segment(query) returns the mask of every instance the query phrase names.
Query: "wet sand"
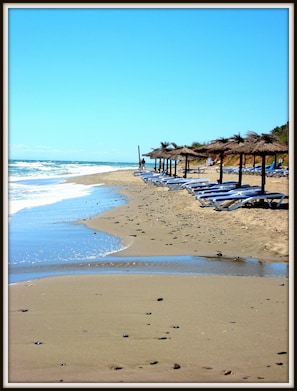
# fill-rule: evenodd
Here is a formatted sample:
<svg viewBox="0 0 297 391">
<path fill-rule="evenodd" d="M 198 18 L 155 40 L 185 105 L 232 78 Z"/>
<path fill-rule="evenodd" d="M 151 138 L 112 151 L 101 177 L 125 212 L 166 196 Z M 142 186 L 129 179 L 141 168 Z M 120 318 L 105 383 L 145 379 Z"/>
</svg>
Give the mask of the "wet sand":
<svg viewBox="0 0 297 391">
<path fill-rule="evenodd" d="M 157 384 L 176 383 L 185 385 L 219 383 L 289 383 L 289 328 L 289 278 L 177 275 L 143 275 L 115 274 L 110 275 L 87 275 L 47 278 L 9 286 L 9 302 L 8 383 L 85 383 L 103 387 L 108 383 L 121 387 L 122 383 Z M 289 262 L 288 229 L 288 209 L 244 209 L 226 213 L 200 207 L 188 192 L 169 192 L 164 188 L 147 185 L 129 170 L 77 178 L 76 183 L 104 183 L 109 186 L 121 186 L 118 190 L 127 197 L 128 203 L 83 223 L 94 229 L 108 232 L 121 237 L 127 248 L 119 253 L 120 256 L 197 255 L 212 255 L 220 251 L 226 256 L 253 257 L 267 261 Z M 266 188 L 288 193 L 288 180 L 284 178 L 268 178 Z M 261 178 L 248 176 L 246 181 L 260 183 Z M 217 173 L 209 172 L 207 176 L 217 177 Z M 229 175 L 223 179 L 232 180 Z"/>
<path fill-rule="evenodd" d="M 48 278 L 9 286 L 9 322 L 10 326 L 9 341 L 9 382 L 72 383 L 215 383 L 219 382 L 260 383 L 288 382 L 288 279 L 248 277 L 184 276 L 172 275 L 91 275 Z"/>
</svg>

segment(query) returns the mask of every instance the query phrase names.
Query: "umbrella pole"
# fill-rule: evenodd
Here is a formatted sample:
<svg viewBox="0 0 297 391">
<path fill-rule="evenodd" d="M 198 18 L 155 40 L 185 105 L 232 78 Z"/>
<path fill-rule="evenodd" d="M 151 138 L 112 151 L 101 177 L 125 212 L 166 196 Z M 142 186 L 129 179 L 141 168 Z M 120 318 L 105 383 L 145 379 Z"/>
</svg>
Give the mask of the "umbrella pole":
<svg viewBox="0 0 297 391">
<path fill-rule="evenodd" d="M 177 161 L 175 159 L 175 164 L 174 177 L 176 177 Z"/>
<path fill-rule="evenodd" d="M 264 193 L 266 178 L 265 165 L 265 156 L 266 158 L 265 153 L 262 157 L 262 179 L 261 188 L 261 192 Z"/>
<path fill-rule="evenodd" d="M 242 167 L 243 159 L 243 155 L 241 152 L 240 154 L 239 170 L 239 174 L 238 187 L 241 187 L 242 183 Z"/>
<path fill-rule="evenodd" d="M 187 159 L 188 155 L 186 155 L 185 167 L 185 171 L 184 178 L 187 178 L 187 172 L 188 160 Z"/>
<path fill-rule="evenodd" d="M 219 183 L 222 184 L 223 178 L 223 153 L 220 153 L 220 176 Z"/>
</svg>

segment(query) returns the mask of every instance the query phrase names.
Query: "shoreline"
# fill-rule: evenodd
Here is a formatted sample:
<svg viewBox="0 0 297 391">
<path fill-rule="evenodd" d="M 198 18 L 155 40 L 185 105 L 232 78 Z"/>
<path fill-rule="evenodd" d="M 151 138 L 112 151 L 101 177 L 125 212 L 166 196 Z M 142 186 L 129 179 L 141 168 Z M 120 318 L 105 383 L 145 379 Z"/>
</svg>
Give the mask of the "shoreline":
<svg viewBox="0 0 297 391">
<path fill-rule="evenodd" d="M 114 256 L 152 256 L 175 255 L 189 255 L 205 257 L 216 257 L 218 253 L 229 258 L 253 258 L 266 262 L 289 262 L 289 209 L 255 209 L 241 208 L 232 212 L 219 212 L 209 208 L 201 208 L 197 200 L 185 190 L 170 191 L 166 188 L 144 183 L 140 177 L 133 175 L 133 170 L 124 170 L 105 173 L 95 174 L 73 178 L 69 181 L 86 185 L 99 183 L 111 187 L 116 187 L 118 192 L 126 198 L 127 203 L 87 220 L 77 222 L 97 231 L 101 231 L 117 236 L 122 240 L 124 249 L 117 252 Z M 289 195 L 288 178 L 267 178 L 266 188 L 270 191 L 279 191 Z M 258 186 L 262 177 L 244 175 L 243 182 Z M 207 169 L 206 173 L 202 175 L 212 181 L 217 181 L 218 173 L 213 169 Z M 237 175 L 227 174 L 223 180 L 237 180 Z M 285 200 L 284 205 L 289 201 Z"/>
</svg>

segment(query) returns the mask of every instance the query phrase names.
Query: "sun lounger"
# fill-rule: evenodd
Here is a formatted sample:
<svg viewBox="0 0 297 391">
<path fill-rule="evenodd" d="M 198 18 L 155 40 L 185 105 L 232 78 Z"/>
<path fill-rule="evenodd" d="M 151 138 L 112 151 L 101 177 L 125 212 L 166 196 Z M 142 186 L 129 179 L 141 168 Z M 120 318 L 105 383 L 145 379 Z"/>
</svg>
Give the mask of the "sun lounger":
<svg viewBox="0 0 297 391">
<path fill-rule="evenodd" d="M 187 173 L 191 173 L 194 174 L 192 173 L 196 174 L 194 173 L 202 174 L 206 173 L 206 167 L 198 167 L 194 168 L 195 167 L 188 169 L 187 170 L 183 169 L 181 171 L 184 175 L 187 171 Z"/>
<path fill-rule="evenodd" d="M 289 170 L 287 169 L 279 169 L 277 168 L 265 174 L 268 176 L 271 177 L 288 177 L 289 173 Z"/>
<path fill-rule="evenodd" d="M 237 192 L 243 190 L 247 190 L 255 188 L 257 189 L 261 187 L 259 186 L 252 186 L 248 184 L 242 184 L 239 188 L 237 183 L 235 184 L 216 186 L 211 187 L 213 188 L 208 189 L 207 187 L 196 192 L 196 196 L 205 195 L 210 194 L 216 192 L 224 192 L 233 191 Z"/>
<path fill-rule="evenodd" d="M 195 197 L 195 199 L 199 201 L 202 207 L 208 207 L 213 206 L 213 198 L 220 197 L 228 197 L 239 195 L 243 195 L 256 194 L 261 191 L 261 187 L 257 186 L 243 185 L 242 187 L 238 188 L 235 187 L 231 188 L 215 189 L 211 191 L 202 191 L 198 193 Z"/>
<path fill-rule="evenodd" d="M 164 175 L 157 178 L 151 178 L 149 181 L 153 183 L 158 186 L 164 186 L 168 180 L 177 179 L 181 178 L 179 177 L 177 177 L 175 178 L 165 173 Z"/>
<path fill-rule="evenodd" d="M 210 190 L 215 188 L 231 186 L 237 186 L 235 185 L 239 182 L 233 181 L 229 181 L 231 182 L 225 182 L 221 184 L 220 184 L 217 182 L 210 182 L 205 184 L 197 183 L 191 183 L 182 185 L 182 188 L 187 190 L 190 194 L 196 194 L 200 191 L 205 190 Z"/>
<path fill-rule="evenodd" d="M 149 180 L 153 181 L 155 185 L 162 186 L 167 186 L 167 184 L 174 185 L 185 181 L 185 178 L 181 177 L 173 177 L 168 175 L 164 175 L 164 176 L 157 178 L 153 178 Z"/>
<path fill-rule="evenodd" d="M 136 176 L 140 176 L 143 177 L 152 175 L 161 174 L 157 171 L 153 170 L 150 170 L 140 169 L 135 171 L 132 173 Z"/>
<path fill-rule="evenodd" d="M 135 175 L 138 175 L 144 180 L 150 177 L 157 176 L 161 175 L 162 174 L 155 171 L 139 171 L 138 174 L 135 174 L 136 173 L 138 172 L 134 172 L 134 176 Z"/>
<path fill-rule="evenodd" d="M 166 171 L 161 172 L 163 173 L 156 173 L 155 175 L 151 175 L 143 178 L 145 182 L 152 183 L 156 184 L 162 180 L 169 178 L 171 178 L 170 176 L 166 174 Z"/>
<path fill-rule="evenodd" d="M 190 185 L 186 187 L 189 192 L 194 195 L 196 195 L 200 193 L 202 191 L 216 191 L 216 189 L 221 189 L 228 190 L 236 188 L 236 187 L 238 184 L 239 183 L 235 181 L 231 181 L 229 182 L 225 182 L 221 184 L 219 184 L 216 182 L 210 183 L 203 185 L 195 185 L 195 184 L 192 186 Z"/>
<path fill-rule="evenodd" d="M 209 183 L 208 186 L 220 186 L 231 185 L 235 185 L 239 182 L 237 181 L 231 180 L 233 181 L 226 181 L 222 183 L 217 182 L 219 181 Z M 193 189 L 195 188 L 195 184 L 194 183 L 192 187 Z M 191 185 L 188 186 L 191 187 Z"/>
<path fill-rule="evenodd" d="M 261 165 L 256 165 L 258 166 L 247 168 L 245 168 L 244 171 L 245 174 L 249 174 L 252 175 L 260 172 L 261 174 Z"/>
<path fill-rule="evenodd" d="M 183 189 L 183 186 L 187 184 L 199 184 L 204 185 L 211 182 L 210 181 L 208 178 L 177 178 L 170 180 L 166 181 L 166 185 L 169 189 L 170 190 L 178 190 Z"/>
<path fill-rule="evenodd" d="M 228 195 L 216 197 L 209 199 L 212 203 L 216 210 L 221 211 L 231 211 L 239 208 L 245 205 L 258 203 L 262 201 L 267 203 L 270 208 L 278 208 L 281 204 L 285 196 L 283 193 L 255 193 L 257 194 L 243 192 L 242 194 L 235 194 L 227 196 Z M 279 200 L 275 206 L 274 202 L 275 200 Z"/>
</svg>

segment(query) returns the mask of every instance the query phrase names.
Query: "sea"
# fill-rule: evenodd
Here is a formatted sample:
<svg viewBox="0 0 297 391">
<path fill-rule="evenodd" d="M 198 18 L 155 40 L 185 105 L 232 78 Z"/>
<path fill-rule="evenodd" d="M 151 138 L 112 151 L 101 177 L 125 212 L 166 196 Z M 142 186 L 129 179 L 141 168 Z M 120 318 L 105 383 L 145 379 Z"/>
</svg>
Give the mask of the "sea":
<svg viewBox="0 0 297 391">
<path fill-rule="evenodd" d="M 122 257 L 116 254 L 125 247 L 120 238 L 100 231 L 96 231 L 77 221 L 83 221 L 128 202 L 121 193 L 119 186 L 109 187 L 101 183 L 90 185 L 83 185 L 70 182 L 66 179 L 84 175 L 130 169 L 132 176 L 138 169 L 138 162 L 102 162 L 34 160 L 9 160 L 7 167 L 6 205 L 4 209 L 5 219 L 4 273 L 9 284 L 60 275 L 105 273 L 144 273 L 259 276 L 272 277 L 288 277 L 288 265 L 283 263 L 261 262 L 256 259 L 247 259 L 242 261 L 220 258 L 206 258 L 195 256 L 131 257 Z M 148 162 L 145 169 L 152 170 L 155 164 Z"/>
</svg>

